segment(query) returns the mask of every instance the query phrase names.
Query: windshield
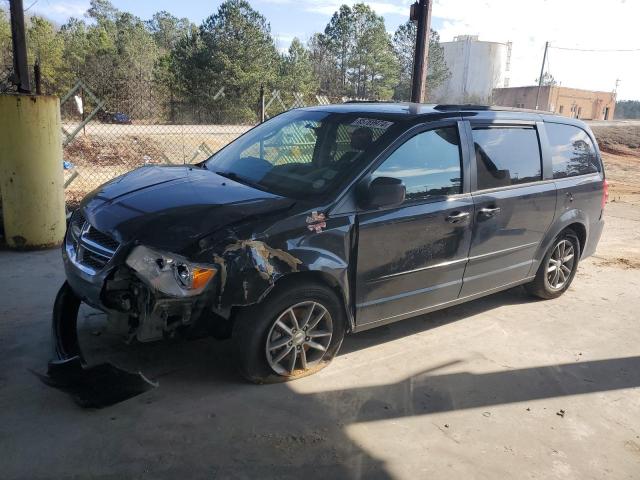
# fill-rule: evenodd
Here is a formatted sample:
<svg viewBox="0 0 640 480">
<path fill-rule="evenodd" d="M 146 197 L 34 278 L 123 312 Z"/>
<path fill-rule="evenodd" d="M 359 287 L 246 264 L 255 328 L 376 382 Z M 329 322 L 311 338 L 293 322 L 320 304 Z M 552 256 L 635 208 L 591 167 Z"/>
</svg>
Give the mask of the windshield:
<svg viewBox="0 0 640 480">
<path fill-rule="evenodd" d="M 315 111 L 295 110 L 280 115 L 258 126 L 233 142 L 206 161 L 204 167 L 219 174 L 273 193 L 294 198 L 307 198 L 311 196 L 326 195 L 358 173 L 363 163 L 371 160 L 373 154 L 388 145 L 394 137 L 394 121 L 382 117 L 374 117 L 369 114 L 338 113 Z"/>
</svg>

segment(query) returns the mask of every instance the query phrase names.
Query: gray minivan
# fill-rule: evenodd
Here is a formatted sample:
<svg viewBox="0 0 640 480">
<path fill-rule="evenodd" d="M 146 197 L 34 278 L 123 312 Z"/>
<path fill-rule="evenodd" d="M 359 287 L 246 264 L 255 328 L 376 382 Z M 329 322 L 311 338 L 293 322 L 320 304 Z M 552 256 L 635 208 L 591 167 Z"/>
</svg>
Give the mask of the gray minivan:
<svg viewBox="0 0 640 480">
<path fill-rule="evenodd" d="M 286 380 L 318 371 L 336 355 L 346 332 L 357 332 L 443 308 L 523 284 L 535 296 L 550 299 L 565 293 L 574 278 L 579 260 L 594 252 L 602 231 L 607 185 L 597 144 L 589 128 L 582 121 L 540 112 L 473 106 L 372 103 L 353 103 L 291 110 L 257 126 L 202 163 L 189 166 L 146 166 L 111 181 L 89 194 L 70 218 L 63 253 L 67 279 L 56 299 L 53 322 L 56 351 L 60 360 L 83 358 L 75 329 L 81 301 L 106 313 L 110 323 L 128 339 L 146 342 L 179 335 L 232 337 L 239 371 L 256 383 Z"/>
</svg>

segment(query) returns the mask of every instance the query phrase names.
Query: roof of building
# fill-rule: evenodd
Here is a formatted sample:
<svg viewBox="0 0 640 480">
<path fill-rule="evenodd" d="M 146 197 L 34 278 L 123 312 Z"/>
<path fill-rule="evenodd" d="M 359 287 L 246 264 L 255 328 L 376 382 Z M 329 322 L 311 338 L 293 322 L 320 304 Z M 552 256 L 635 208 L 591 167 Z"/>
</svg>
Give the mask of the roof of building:
<svg viewBox="0 0 640 480">
<path fill-rule="evenodd" d="M 542 88 L 548 88 L 552 87 L 564 90 L 571 90 L 581 92 L 593 93 L 602 94 L 610 94 L 613 92 L 606 91 L 582 89 L 571 87 L 559 85 L 543 85 Z M 505 87 L 497 87 L 493 90 L 506 90 L 529 89 L 539 89 L 538 85 L 527 85 L 529 86 Z"/>
</svg>

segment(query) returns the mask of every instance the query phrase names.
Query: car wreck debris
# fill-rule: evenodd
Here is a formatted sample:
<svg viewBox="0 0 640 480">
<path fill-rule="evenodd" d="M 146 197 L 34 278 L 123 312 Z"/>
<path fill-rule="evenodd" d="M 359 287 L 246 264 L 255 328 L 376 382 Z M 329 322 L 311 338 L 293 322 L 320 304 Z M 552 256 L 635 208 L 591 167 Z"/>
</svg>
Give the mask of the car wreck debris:
<svg viewBox="0 0 640 480">
<path fill-rule="evenodd" d="M 84 408 L 104 408 L 136 396 L 154 388 L 158 387 L 158 383 L 151 382 L 140 373 L 132 373 L 119 368 L 112 364 L 106 363 L 89 367 L 84 364 L 78 355 L 68 359 L 49 362 L 47 375 L 42 375 L 34 372 L 40 379 L 45 384 L 69 393 L 77 404 Z"/>
</svg>

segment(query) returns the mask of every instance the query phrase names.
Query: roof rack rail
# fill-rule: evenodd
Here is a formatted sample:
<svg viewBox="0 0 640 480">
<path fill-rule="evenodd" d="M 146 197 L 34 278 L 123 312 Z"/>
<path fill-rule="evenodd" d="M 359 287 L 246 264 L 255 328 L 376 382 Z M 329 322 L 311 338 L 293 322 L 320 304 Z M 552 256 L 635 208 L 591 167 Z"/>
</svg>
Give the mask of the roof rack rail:
<svg viewBox="0 0 640 480">
<path fill-rule="evenodd" d="M 342 103 L 344 104 L 348 104 L 367 103 L 399 103 L 393 100 L 347 100 Z"/>
<path fill-rule="evenodd" d="M 503 106 L 470 104 L 439 104 L 432 107 L 436 110 L 443 111 L 459 111 L 470 110 L 493 111 L 508 111 L 543 114 L 554 113 L 546 110 L 538 110 Z"/>
</svg>

